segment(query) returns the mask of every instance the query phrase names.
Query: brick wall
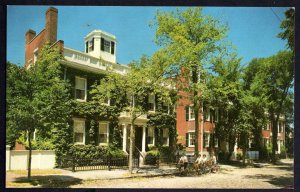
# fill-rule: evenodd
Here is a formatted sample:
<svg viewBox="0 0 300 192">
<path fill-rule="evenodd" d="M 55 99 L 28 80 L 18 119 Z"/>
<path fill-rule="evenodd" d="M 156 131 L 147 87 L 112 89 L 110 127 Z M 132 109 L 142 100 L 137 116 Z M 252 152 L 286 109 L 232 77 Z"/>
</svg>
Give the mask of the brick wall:
<svg viewBox="0 0 300 192">
<path fill-rule="evenodd" d="M 40 33 L 36 35 L 36 33 L 34 30 L 30 29 L 26 32 L 25 37 L 25 42 L 26 40 L 25 47 L 25 62 L 24 66 L 27 67 L 30 63 L 34 63 L 34 51 L 37 50 L 39 51 L 46 42 L 50 42 L 52 44 L 56 42 L 57 40 L 57 14 L 58 12 L 56 8 L 50 7 L 46 12 L 46 20 L 45 29 L 43 29 Z"/>
</svg>

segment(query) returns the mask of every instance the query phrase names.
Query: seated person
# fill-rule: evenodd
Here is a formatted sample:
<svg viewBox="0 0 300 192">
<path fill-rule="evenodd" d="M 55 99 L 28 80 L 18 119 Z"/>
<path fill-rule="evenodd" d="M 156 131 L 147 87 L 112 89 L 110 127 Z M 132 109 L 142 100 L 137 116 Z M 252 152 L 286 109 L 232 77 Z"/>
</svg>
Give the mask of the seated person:
<svg viewBox="0 0 300 192">
<path fill-rule="evenodd" d="M 211 173 L 212 172 L 214 173 L 217 172 L 218 167 L 217 166 L 217 162 L 216 157 L 213 153 L 212 155 L 212 159 L 211 157 L 212 165 Z"/>
<path fill-rule="evenodd" d="M 203 156 L 203 162 L 204 164 L 207 163 L 208 160 L 205 154 Z"/>
<path fill-rule="evenodd" d="M 200 153 L 195 162 L 196 164 L 200 164 L 203 163 L 203 159 Z"/>
<path fill-rule="evenodd" d="M 184 167 L 184 171 L 187 167 L 188 163 L 188 159 L 186 155 L 184 155 L 180 157 L 179 161 L 179 165 L 180 165 L 179 169 L 181 169 L 182 165 Z"/>
</svg>

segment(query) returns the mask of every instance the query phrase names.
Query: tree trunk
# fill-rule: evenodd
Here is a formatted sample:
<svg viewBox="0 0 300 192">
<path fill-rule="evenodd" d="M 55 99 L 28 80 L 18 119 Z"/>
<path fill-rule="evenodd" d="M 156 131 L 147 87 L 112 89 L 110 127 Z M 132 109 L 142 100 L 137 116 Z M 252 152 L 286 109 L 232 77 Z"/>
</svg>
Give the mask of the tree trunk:
<svg viewBox="0 0 300 192">
<path fill-rule="evenodd" d="M 197 104 L 197 101 L 194 105 L 195 122 L 195 149 L 194 151 L 196 152 L 194 154 L 197 158 L 199 153 L 198 147 L 198 143 L 199 143 L 198 139 L 199 133 L 199 108 Z"/>
<path fill-rule="evenodd" d="M 278 133 L 277 126 L 279 117 L 278 113 L 276 119 L 274 113 L 271 114 L 272 128 L 272 156 L 271 160 L 272 158 L 272 163 L 275 164 L 276 162 L 276 151 L 278 150 L 277 139 Z"/>
<path fill-rule="evenodd" d="M 129 156 L 129 171 L 131 175 L 133 171 L 133 158 L 134 144 L 135 132 L 134 128 L 135 114 L 134 110 L 135 104 L 135 98 L 133 94 L 132 99 L 132 103 L 131 114 L 131 118 L 130 135 L 130 139 Z"/>
<path fill-rule="evenodd" d="M 28 178 L 30 181 L 31 177 L 31 165 L 32 153 L 31 138 L 31 131 L 28 131 L 28 136 L 29 150 L 28 165 Z"/>
<path fill-rule="evenodd" d="M 247 150 L 246 151 L 246 146 L 244 144 L 243 149 L 243 165 L 245 165 L 246 154 Z"/>
<path fill-rule="evenodd" d="M 134 124 L 133 120 L 131 123 L 130 130 L 130 141 L 129 156 L 129 171 L 132 175 L 133 167 L 133 159 L 134 143 L 134 126 L 133 122 Z"/>
</svg>

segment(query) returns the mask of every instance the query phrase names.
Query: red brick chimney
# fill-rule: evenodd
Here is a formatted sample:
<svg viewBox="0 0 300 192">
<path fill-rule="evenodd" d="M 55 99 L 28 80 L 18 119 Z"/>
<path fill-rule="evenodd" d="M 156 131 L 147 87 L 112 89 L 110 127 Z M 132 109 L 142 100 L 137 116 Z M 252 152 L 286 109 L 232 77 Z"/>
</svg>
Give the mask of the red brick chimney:
<svg viewBox="0 0 300 192">
<path fill-rule="evenodd" d="M 26 32 L 26 36 L 25 34 L 26 38 L 26 44 L 27 44 L 36 36 L 36 32 L 34 30 L 30 29 Z"/>
<path fill-rule="evenodd" d="M 50 7 L 46 12 L 46 17 L 45 34 L 45 39 L 46 43 L 48 41 L 52 44 L 56 42 L 57 40 L 57 16 L 58 10 L 56 8 L 52 7 Z"/>
</svg>

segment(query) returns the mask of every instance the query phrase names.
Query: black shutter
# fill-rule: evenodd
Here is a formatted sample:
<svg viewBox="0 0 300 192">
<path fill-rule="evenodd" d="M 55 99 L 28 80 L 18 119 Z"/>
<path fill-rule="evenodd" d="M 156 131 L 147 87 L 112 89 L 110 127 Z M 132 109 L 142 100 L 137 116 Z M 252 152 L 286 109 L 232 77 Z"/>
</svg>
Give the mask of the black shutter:
<svg viewBox="0 0 300 192">
<path fill-rule="evenodd" d="M 91 49 L 93 52 L 94 48 L 94 38 L 92 38 L 92 47 Z"/>
<path fill-rule="evenodd" d="M 189 106 L 187 106 L 185 107 L 186 113 L 186 121 L 190 120 L 189 119 Z"/>
<path fill-rule="evenodd" d="M 189 133 L 186 133 L 186 147 L 188 147 L 189 135 Z"/>
<path fill-rule="evenodd" d="M 114 54 L 115 50 L 115 44 L 112 40 L 111 42 L 111 54 Z"/>
<path fill-rule="evenodd" d="M 88 53 L 88 42 L 87 40 L 86 45 L 85 52 Z"/>
<path fill-rule="evenodd" d="M 205 138 L 206 134 L 204 132 L 203 134 L 203 138 L 202 145 L 204 149 L 205 147 Z"/>
<path fill-rule="evenodd" d="M 104 51 L 104 38 L 101 37 L 101 50 Z"/>
</svg>

